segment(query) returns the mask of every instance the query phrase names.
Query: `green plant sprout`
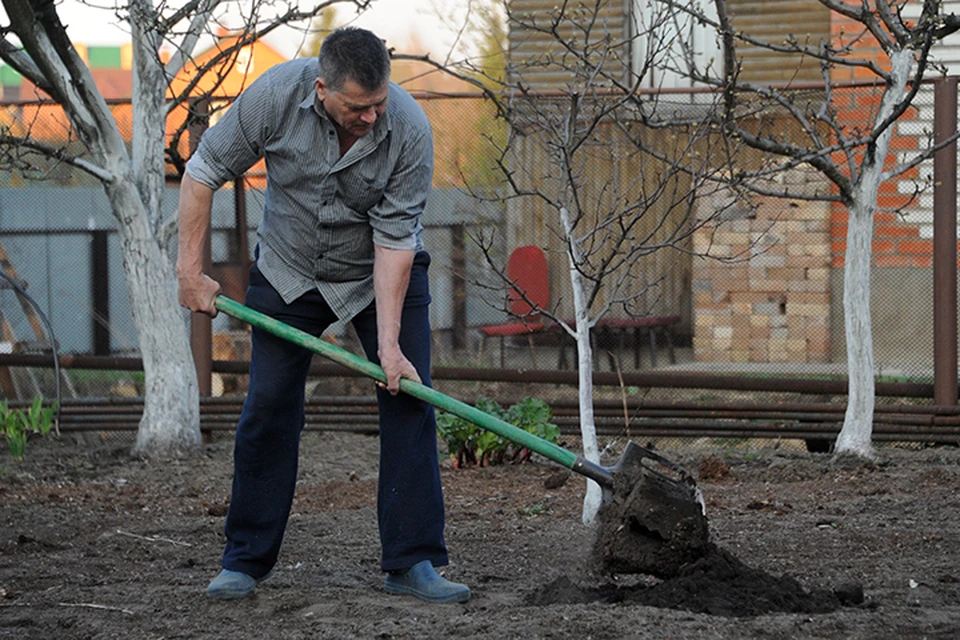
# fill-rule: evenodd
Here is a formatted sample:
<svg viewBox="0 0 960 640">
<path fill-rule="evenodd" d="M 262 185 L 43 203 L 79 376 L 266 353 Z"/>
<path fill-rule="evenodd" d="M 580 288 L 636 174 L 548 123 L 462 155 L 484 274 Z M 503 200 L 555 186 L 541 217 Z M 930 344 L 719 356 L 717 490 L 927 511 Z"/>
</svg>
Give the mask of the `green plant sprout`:
<svg viewBox="0 0 960 640">
<path fill-rule="evenodd" d="M 524 462 L 531 459 L 531 451 L 525 447 L 520 447 L 489 431 L 485 430 L 466 420 L 445 412 L 439 412 L 437 419 L 439 434 L 446 442 L 455 469 L 467 466 L 487 466 L 493 464 L 502 464 L 507 461 Z M 507 409 L 492 399 L 480 397 L 476 404 L 476 408 L 549 442 L 556 444 L 560 435 L 559 427 L 551 423 L 552 412 L 547 404 L 541 400 L 528 397 Z"/>
<path fill-rule="evenodd" d="M 27 410 L 10 409 L 7 400 L 0 401 L 0 426 L 7 441 L 11 456 L 17 460 L 24 459 L 27 440 L 33 434 L 44 436 L 48 435 L 51 429 L 56 408 L 56 402 L 44 409 L 42 397 L 37 396 Z"/>
<path fill-rule="evenodd" d="M 517 508 L 517 514 L 524 516 L 535 516 L 542 513 L 545 513 L 548 509 L 547 505 L 542 503 L 538 503 L 530 507 L 524 508 Z"/>
</svg>

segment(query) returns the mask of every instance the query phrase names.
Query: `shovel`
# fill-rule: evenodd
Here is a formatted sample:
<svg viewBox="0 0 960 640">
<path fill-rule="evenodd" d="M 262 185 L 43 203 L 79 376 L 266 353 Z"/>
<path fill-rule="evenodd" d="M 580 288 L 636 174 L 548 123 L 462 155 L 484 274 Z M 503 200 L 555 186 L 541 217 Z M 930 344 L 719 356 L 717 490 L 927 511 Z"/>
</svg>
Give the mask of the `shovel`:
<svg viewBox="0 0 960 640">
<path fill-rule="evenodd" d="M 437 408 L 460 417 L 594 481 L 602 487 L 604 504 L 600 511 L 601 531 L 609 530 L 594 546 L 600 566 L 623 573 L 638 572 L 662 575 L 672 572 L 659 570 L 664 563 L 662 542 L 686 551 L 706 544 L 706 525 L 701 494 L 692 476 L 680 466 L 649 449 L 628 441 L 618 462 L 610 467 L 605 467 L 418 382 L 408 379 L 400 379 L 400 390 Z M 307 349 L 377 381 L 387 382 L 381 366 L 221 295 L 217 295 L 215 305 L 218 310 Z M 624 557 L 624 549 L 633 557 L 637 540 L 654 543 L 655 549 L 645 549 L 642 559 Z M 694 536 L 696 540 L 677 540 L 680 531 L 686 539 Z"/>
</svg>

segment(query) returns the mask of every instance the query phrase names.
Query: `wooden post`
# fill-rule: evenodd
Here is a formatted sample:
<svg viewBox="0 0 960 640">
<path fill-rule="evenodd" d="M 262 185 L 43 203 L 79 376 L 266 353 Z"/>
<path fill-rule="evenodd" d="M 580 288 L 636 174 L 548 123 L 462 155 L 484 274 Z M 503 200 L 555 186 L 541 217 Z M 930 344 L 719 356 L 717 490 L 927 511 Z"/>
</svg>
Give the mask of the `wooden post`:
<svg viewBox="0 0 960 640">
<path fill-rule="evenodd" d="M 93 319 L 93 354 L 98 355 L 109 355 L 111 351 L 110 325 L 109 284 L 108 251 L 108 232 L 104 230 L 94 230 L 92 234 L 91 251 L 92 281 Z"/>
<path fill-rule="evenodd" d="M 957 405 L 958 399 L 957 290 L 957 145 L 955 141 L 936 153 L 934 159 L 934 232 L 933 236 L 934 350 L 934 402 L 938 405 Z M 938 142 L 952 136 L 957 127 L 957 76 L 938 79 L 935 86 L 934 141 Z"/>
<path fill-rule="evenodd" d="M 452 348 L 457 349 L 463 349 L 467 347 L 467 315 L 466 268 L 465 229 L 464 224 L 456 224 L 451 227 L 452 243 L 452 254 L 451 258 L 453 275 L 452 288 L 453 296 L 452 339 Z"/>
</svg>

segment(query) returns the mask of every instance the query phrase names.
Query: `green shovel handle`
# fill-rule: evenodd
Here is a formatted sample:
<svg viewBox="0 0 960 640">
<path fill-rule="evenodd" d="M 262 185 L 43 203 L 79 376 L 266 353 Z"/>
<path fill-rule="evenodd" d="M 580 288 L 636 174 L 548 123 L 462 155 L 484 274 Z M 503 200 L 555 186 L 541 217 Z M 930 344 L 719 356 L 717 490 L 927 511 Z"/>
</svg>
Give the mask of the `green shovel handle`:
<svg viewBox="0 0 960 640">
<path fill-rule="evenodd" d="M 518 445 L 522 446 L 595 481 L 604 486 L 612 486 L 613 482 L 610 472 L 605 468 L 589 461 L 555 444 L 531 434 L 515 426 L 413 380 L 403 378 L 400 382 L 400 390 L 435 407 L 469 421 Z M 386 377 L 381 367 L 365 359 L 301 330 L 297 329 L 219 294 L 214 301 L 218 310 L 300 346 L 375 380 L 386 383 Z"/>
</svg>

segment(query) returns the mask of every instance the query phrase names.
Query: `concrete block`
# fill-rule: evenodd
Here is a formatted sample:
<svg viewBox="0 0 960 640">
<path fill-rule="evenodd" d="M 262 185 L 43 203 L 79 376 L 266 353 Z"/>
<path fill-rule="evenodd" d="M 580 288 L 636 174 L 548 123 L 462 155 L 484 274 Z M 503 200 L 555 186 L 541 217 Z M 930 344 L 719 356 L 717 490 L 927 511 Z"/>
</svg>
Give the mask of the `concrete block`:
<svg viewBox="0 0 960 640">
<path fill-rule="evenodd" d="M 780 304 L 775 302 L 765 302 L 761 303 L 753 304 L 753 313 L 768 316 L 778 316 L 782 314 Z"/>
<path fill-rule="evenodd" d="M 715 326 L 713 330 L 713 334 L 715 339 L 723 340 L 727 340 L 732 339 L 734 331 L 732 326 Z"/>
<path fill-rule="evenodd" d="M 750 267 L 782 267 L 786 266 L 786 255 L 778 255 L 774 253 L 768 252 L 758 255 L 752 256 L 749 261 Z"/>
</svg>

